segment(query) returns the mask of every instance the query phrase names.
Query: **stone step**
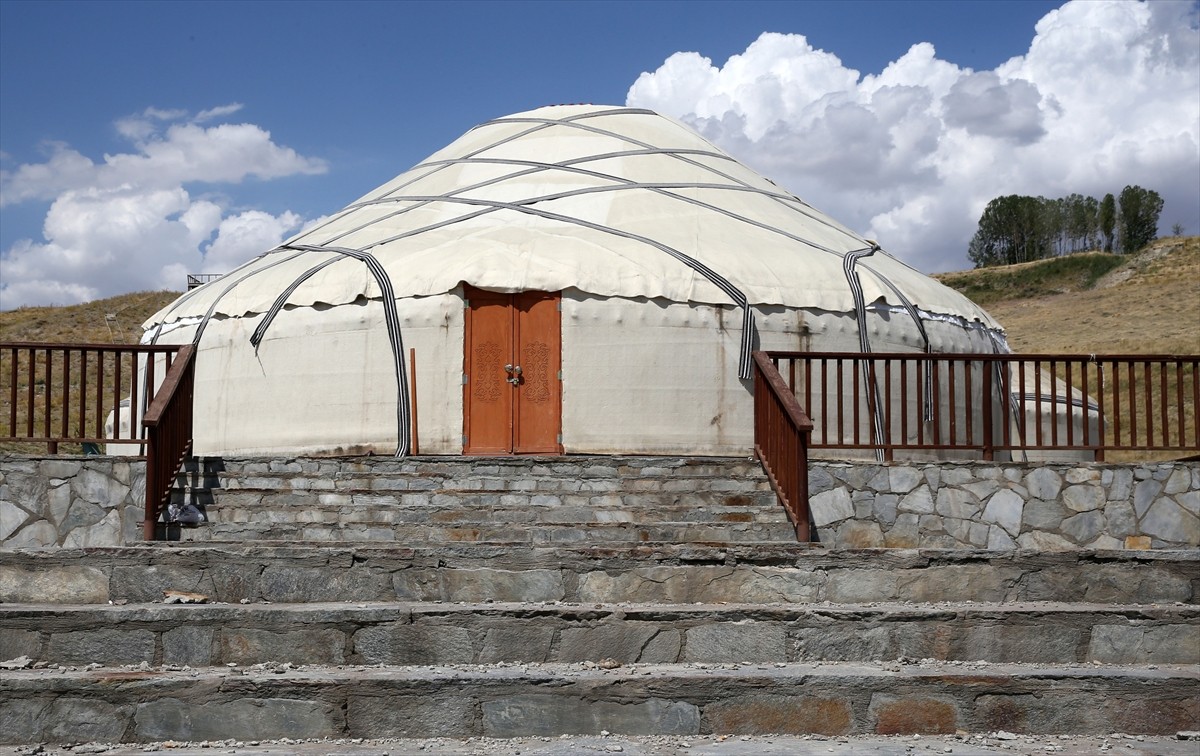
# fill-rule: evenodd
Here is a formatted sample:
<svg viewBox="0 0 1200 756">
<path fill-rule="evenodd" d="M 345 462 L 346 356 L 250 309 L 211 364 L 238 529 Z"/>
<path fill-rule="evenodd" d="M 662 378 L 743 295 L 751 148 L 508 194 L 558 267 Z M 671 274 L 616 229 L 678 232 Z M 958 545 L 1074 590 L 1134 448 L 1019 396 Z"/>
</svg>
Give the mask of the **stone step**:
<svg viewBox="0 0 1200 756">
<path fill-rule="evenodd" d="M 1046 552 L 953 550 L 827 550 L 798 543 L 694 544 L 615 544 L 599 546 L 451 543 L 430 547 L 404 547 L 381 544 L 330 545 L 262 542 L 255 544 L 160 544 L 105 548 L 0 551 L 0 603 L 64 603 L 149 602 L 161 600 L 164 589 L 202 592 L 216 601 L 265 600 L 276 602 L 364 601 L 563 601 L 597 603 L 833 603 L 972 601 L 982 602 L 1063 601 L 1113 604 L 1196 603 L 1200 589 L 1200 552 L 1192 550 Z"/>
<path fill-rule="evenodd" d="M 746 523 L 720 524 L 657 522 L 530 523 L 460 522 L 452 525 L 392 522 L 377 512 L 359 511 L 325 522 L 313 521 L 308 518 L 329 513 L 313 512 L 299 522 L 277 520 L 278 513 L 268 512 L 239 522 L 213 517 L 202 527 L 182 529 L 181 540 L 200 542 L 213 541 L 265 541 L 390 542 L 414 546 L 458 542 L 546 545 L 551 544 L 604 544 L 653 542 L 676 543 L 731 543 L 773 541 L 782 542 L 795 541 L 795 531 L 789 523 Z"/>
<path fill-rule="evenodd" d="M 610 732 L 623 734 L 774 733 L 940 733 L 1009 731 L 1039 733 L 1090 734 L 1115 732 L 1166 734 L 1193 728 L 1200 703 L 1200 673 L 1195 666 L 1113 667 L 1045 665 L 803 663 L 695 665 L 623 665 L 610 670 L 587 664 L 391 667 L 234 667 L 174 670 L 126 668 L 16 670 L 0 675 L 0 740 L 10 743 L 137 741 L 357 737 L 508 737 Z"/>
<path fill-rule="evenodd" d="M 305 665 L 567 663 L 611 659 L 621 663 L 711 663 L 880 662 L 900 659 L 1003 663 L 1086 664 L 1200 664 L 1200 607 L 1031 602 L 1006 604 L 740 605 L 363 603 L 266 604 L 0 605 L 0 659 L 26 657 L 35 663 L 66 665 L 188 665 L 192 667 L 278 663 Z"/>
<path fill-rule="evenodd" d="M 435 457 L 396 459 L 381 457 L 274 459 L 258 458 L 226 458 L 191 460 L 178 477 L 180 487 L 231 489 L 250 488 L 289 491 L 325 490 L 436 491 L 496 491 L 570 493 L 648 492 L 760 494 L 770 489 L 759 462 L 740 458 L 596 457 L 439 458 Z"/>
<path fill-rule="evenodd" d="M 283 511 L 325 509 L 336 512 L 366 509 L 412 511 L 404 516 L 423 521 L 440 516 L 459 519 L 477 512 L 487 513 L 494 519 L 508 521 L 562 521 L 585 522 L 612 520 L 617 514 L 630 521 L 747 521 L 764 518 L 769 522 L 787 516 L 770 491 L 754 495 L 668 492 L 627 494 L 560 495 L 528 492 L 506 493 L 448 490 L 403 493 L 358 489 L 339 491 L 284 491 L 256 488 L 212 489 L 213 503 L 206 506 L 246 513 L 273 510 Z M 185 496 L 190 490 L 176 492 Z"/>
</svg>

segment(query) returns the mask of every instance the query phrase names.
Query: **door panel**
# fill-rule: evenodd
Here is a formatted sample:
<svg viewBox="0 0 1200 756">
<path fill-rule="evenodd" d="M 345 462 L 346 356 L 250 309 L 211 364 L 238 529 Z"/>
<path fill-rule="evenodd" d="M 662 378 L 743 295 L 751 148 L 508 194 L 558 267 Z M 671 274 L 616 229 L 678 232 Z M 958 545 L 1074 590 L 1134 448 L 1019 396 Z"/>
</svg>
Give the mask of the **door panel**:
<svg viewBox="0 0 1200 756">
<path fill-rule="evenodd" d="M 561 453 L 561 392 L 559 374 L 561 363 L 561 330 L 558 306 L 560 297 L 557 293 L 525 292 L 514 294 L 497 294 L 467 287 L 465 292 L 469 303 L 466 320 L 464 367 L 464 454 Z"/>
<path fill-rule="evenodd" d="M 514 452 L 519 453 L 558 453 L 562 449 L 559 443 L 561 398 L 558 374 L 561 364 L 560 325 L 557 295 L 540 292 L 523 292 L 514 296 L 516 308 L 516 327 L 515 338 L 518 363 L 522 368 L 521 383 L 517 392 L 514 422 Z"/>
<path fill-rule="evenodd" d="M 503 366 L 512 362 L 513 315 L 510 296 L 472 289 L 469 293 L 470 308 L 466 322 L 465 344 L 466 348 L 465 361 L 464 410 L 465 454 L 506 454 L 512 451 L 513 388 L 507 381 L 508 375 Z"/>
</svg>

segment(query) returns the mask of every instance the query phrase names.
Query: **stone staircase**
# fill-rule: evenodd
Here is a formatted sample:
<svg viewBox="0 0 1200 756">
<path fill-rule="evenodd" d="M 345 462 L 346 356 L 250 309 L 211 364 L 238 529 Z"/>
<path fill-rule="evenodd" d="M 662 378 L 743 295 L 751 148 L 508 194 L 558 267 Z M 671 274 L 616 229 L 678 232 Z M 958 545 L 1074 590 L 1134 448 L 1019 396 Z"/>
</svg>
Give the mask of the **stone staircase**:
<svg viewBox="0 0 1200 756">
<path fill-rule="evenodd" d="M 1193 551 L 1102 551 L 834 550 L 795 542 L 756 465 L 744 460 L 573 458 L 552 460 L 206 460 L 188 474 L 186 495 L 204 504 L 210 522 L 182 532 L 183 541 L 121 548 L 0 551 L 0 659 L 25 658 L 0 674 L 0 743 L 302 738 L 505 737 L 583 733 L 668 734 L 1025 732 L 1067 734 L 1172 734 L 1200 723 L 1200 553 Z M 208 603 L 164 604 L 166 591 L 201 594 Z"/>
<path fill-rule="evenodd" d="M 264 460 L 260 459 L 198 460 L 181 472 L 175 503 L 194 502 L 206 512 L 207 521 L 202 527 L 181 529 L 181 539 L 191 541 L 323 541 L 390 542 L 414 545 L 467 541 L 501 543 L 737 542 L 794 541 L 794 534 L 757 461 L 720 458 L 671 458 L 621 457 L 444 459 L 367 457 L 351 459 Z"/>
</svg>

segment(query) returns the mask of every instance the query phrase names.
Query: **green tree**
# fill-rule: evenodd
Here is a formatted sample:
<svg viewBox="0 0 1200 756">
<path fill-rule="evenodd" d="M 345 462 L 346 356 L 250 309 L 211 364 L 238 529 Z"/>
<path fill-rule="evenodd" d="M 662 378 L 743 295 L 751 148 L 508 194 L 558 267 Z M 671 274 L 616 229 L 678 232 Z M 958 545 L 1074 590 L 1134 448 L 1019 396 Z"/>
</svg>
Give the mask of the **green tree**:
<svg viewBox="0 0 1200 756">
<path fill-rule="evenodd" d="M 1098 221 L 1099 229 L 1103 239 L 1103 247 L 1105 252 L 1112 252 L 1113 248 L 1116 219 L 1116 205 L 1114 195 L 1109 193 L 1104 196 L 1099 206 Z"/>
<path fill-rule="evenodd" d="M 1052 249 L 1056 221 L 1050 218 L 1053 205 L 1043 198 L 1013 195 L 994 198 L 985 208 L 979 222 L 979 226 L 968 247 L 968 256 L 976 267 L 1013 264 L 1047 257 Z"/>
<path fill-rule="evenodd" d="M 1118 230 L 1121 252 L 1128 253 L 1136 251 L 1157 237 L 1157 226 L 1164 202 L 1157 192 L 1134 185 L 1124 187 L 1119 196 L 1119 207 Z"/>
</svg>

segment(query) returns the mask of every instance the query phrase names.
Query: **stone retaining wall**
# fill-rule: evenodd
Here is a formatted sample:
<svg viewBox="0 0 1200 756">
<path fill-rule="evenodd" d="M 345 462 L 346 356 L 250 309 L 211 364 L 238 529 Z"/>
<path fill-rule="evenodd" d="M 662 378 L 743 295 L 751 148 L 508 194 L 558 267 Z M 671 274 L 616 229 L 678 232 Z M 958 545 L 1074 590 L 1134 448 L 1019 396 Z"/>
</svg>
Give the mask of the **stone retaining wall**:
<svg viewBox="0 0 1200 756">
<path fill-rule="evenodd" d="M 818 461 L 809 470 L 811 508 L 822 543 L 834 547 L 955 548 L 1052 550 L 1143 548 L 1195 548 L 1200 546 L 1200 462 L 1172 462 L 1125 465 L 996 463 L 896 463 L 891 465 Z M 0 545 L 9 548 L 47 546 L 116 546 L 140 541 L 145 475 L 145 461 L 118 457 L 31 457 L 0 454 Z M 349 467 L 357 464 L 351 460 L 325 460 Z"/>
<path fill-rule="evenodd" d="M 9 548 L 57 546 L 71 547 L 117 546 L 141 541 L 144 515 L 145 461 L 126 457 L 76 456 L 31 457 L 16 455 L 0 455 L 0 546 Z"/>
<path fill-rule="evenodd" d="M 1120 465 L 1031 463 L 894 463 L 890 465 L 824 462 L 809 465 L 810 508 L 823 544 L 839 547 L 1030 549 L 1035 550 L 1189 548 L 1200 546 L 1200 462 L 1170 462 Z"/>
</svg>

